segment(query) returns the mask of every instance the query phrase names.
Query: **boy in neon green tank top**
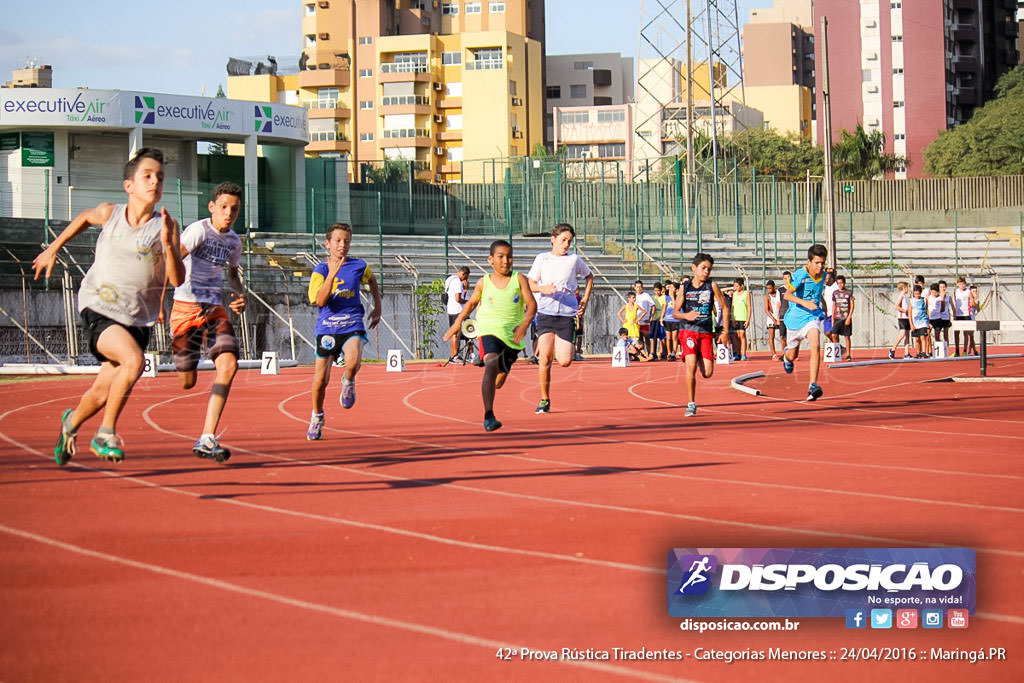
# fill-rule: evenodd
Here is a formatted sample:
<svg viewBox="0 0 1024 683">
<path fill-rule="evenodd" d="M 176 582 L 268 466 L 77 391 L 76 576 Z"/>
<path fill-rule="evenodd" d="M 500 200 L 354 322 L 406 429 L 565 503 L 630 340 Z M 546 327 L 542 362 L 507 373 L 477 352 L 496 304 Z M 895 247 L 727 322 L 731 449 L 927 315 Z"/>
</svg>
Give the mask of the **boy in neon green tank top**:
<svg viewBox="0 0 1024 683">
<path fill-rule="evenodd" d="M 484 276 L 477 282 L 471 297 L 444 336 L 446 341 L 459 333 L 463 321 L 479 306 L 476 321 L 481 356 L 484 362 L 484 373 L 481 386 L 484 408 L 484 429 L 493 431 L 503 426 L 493 415 L 494 394 L 504 383 L 511 368 L 524 344 L 524 339 L 537 306 L 525 275 L 512 270 L 513 258 L 511 244 L 503 239 L 491 243 L 488 261 L 494 272 Z"/>
</svg>

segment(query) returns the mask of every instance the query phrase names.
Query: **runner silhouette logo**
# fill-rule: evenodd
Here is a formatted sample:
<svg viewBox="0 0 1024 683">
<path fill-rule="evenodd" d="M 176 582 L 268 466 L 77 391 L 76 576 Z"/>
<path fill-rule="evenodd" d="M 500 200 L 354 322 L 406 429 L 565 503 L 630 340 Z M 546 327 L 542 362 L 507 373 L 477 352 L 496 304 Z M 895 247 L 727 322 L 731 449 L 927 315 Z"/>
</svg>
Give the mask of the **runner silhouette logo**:
<svg viewBox="0 0 1024 683">
<path fill-rule="evenodd" d="M 677 592 L 682 595 L 701 595 L 707 592 L 711 585 L 709 576 L 717 570 L 718 564 L 717 558 L 713 555 L 691 555 L 680 558 L 679 565 L 688 568 L 683 575 L 681 584 Z"/>
</svg>

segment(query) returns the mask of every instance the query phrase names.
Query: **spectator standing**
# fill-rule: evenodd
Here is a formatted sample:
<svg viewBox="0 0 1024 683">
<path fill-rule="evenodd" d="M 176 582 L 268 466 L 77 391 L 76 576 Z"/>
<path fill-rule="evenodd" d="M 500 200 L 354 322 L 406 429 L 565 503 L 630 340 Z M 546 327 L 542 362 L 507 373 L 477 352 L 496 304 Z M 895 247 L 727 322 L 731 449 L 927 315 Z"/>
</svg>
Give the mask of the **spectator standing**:
<svg viewBox="0 0 1024 683">
<path fill-rule="evenodd" d="M 895 353 L 901 341 L 904 343 L 904 359 L 911 358 L 911 351 L 910 347 L 911 341 L 910 333 L 911 329 L 910 322 L 910 299 L 908 291 L 909 287 L 908 283 L 904 282 L 899 282 L 897 286 L 896 302 L 894 306 L 897 312 L 897 319 L 899 334 L 888 353 L 889 359 L 895 359 Z"/>
<path fill-rule="evenodd" d="M 832 332 L 834 340 L 838 341 L 839 337 L 846 337 L 846 346 L 844 360 L 852 361 L 852 346 L 851 342 L 852 330 L 852 320 L 855 304 L 852 290 L 847 288 L 845 276 L 840 275 L 836 279 L 837 288 L 833 293 L 833 319 Z"/>
<path fill-rule="evenodd" d="M 954 320 L 961 321 L 967 321 L 971 320 L 970 309 L 970 301 L 971 293 L 963 276 L 959 276 L 957 280 L 957 287 L 954 291 L 953 295 L 954 311 Z M 966 355 L 968 347 L 974 345 L 973 332 L 964 331 L 964 354 Z M 955 349 L 953 355 L 960 356 L 960 331 L 955 329 L 954 334 Z"/>
<path fill-rule="evenodd" d="M 444 287 L 447 299 L 446 310 L 450 327 L 462 311 L 467 299 L 469 267 L 463 266 L 445 279 Z M 450 341 L 450 360 L 456 360 L 458 355 L 458 347 L 460 340 L 464 337 L 460 334 L 452 337 Z"/>
<path fill-rule="evenodd" d="M 644 286 L 641 280 L 637 280 L 634 284 L 634 291 L 636 294 L 636 303 L 642 309 L 644 314 L 639 320 L 639 342 L 647 347 L 650 337 L 650 325 L 653 315 L 654 306 L 655 306 L 653 297 L 645 291 Z"/>
<path fill-rule="evenodd" d="M 747 360 L 747 330 L 749 325 L 752 306 L 749 290 L 745 289 L 745 279 L 737 277 L 733 284 L 732 305 L 730 319 L 731 332 L 735 334 L 734 353 L 738 360 Z"/>
<path fill-rule="evenodd" d="M 771 353 L 771 359 L 776 362 L 779 358 L 775 343 L 775 332 L 780 328 L 782 315 L 781 311 L 782 299 L 781 294 L 777 289 L 774 280 L 768 280 L 766 283 L 766 293 L 764 296 L 764 305 L 766 317 L 766 332 Z"/>
</svg>

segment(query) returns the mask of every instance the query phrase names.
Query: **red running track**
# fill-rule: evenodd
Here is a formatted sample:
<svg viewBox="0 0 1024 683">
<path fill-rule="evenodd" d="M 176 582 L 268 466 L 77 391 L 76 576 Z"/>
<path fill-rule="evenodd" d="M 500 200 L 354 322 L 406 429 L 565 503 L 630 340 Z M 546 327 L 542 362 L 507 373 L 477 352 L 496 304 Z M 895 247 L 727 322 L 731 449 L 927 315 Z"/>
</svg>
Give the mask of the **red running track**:
<svg viewBox="0 0 1024 683">
<path fill-rule="evenodd" d="M 224 466 L 196 459 L 189 450 L 205 408 L 208 374 L 192 392 L 182 392 L 172 376 L 140 380 L 122 420 L 128 459 L 116 466 L 96 459 L 84 448 L 96 422 L 82 427 L 82 452 L 64 469 L 50 458 L 58 416 L 89 385 L 86 378 L 7 383 L 0 418 L 0 680 L 630 680 L 785 680 L 797 675 L 838 680 L 1021 680 L 1024 670 L 1024 598 L 1019 588 L 1024 549 L 1021 385 L 926 382 L 955 375 L 978 375 L 976 362 L 922 363 L 825 370 L 821 402 L 802 403 L 808 377 L 801 361 L 793 377 L 765 359 L 724 367 L 698 387 L 699 417 L 682 418 L 681 364 L 657 363 L 612 370 L 605 358 L 554 369 L 551 415 L 532 414 L 538 397 L 535 367 L 518 363 L 496 401 L 503 429 L 490 435 L 482 431 L 478 369 L 411 364 L 403 375 L 364 366 L 354 410 L 337 406 L 338 381 L 331 387 L 325 440 L 306 442 L 310 369 L 286 370 L 279 377 L 240 373 L 222 423 L 233 458 Z M 665 556 L 672 547 L 925 546 L 966 546 L 978 550 L 978 611 L 965 631 L 850 631 L 837 619 L 802 619 L 798 632 L 688 632 L 665 611 Z M 1006 662 L 703 661 L 696 650 L 773 649 L 843 653 L 843 648 L 1008 648 Z M 682 661 L 503 661 L 498 648 L 680 651 Z M 728 388 L 729 378 L 761 368 L 769 374 L 751 383 L 765 393 L 757 398 Z M 993 360 L 993 374 L 1024 376 L 1024 359 Z"/>
</svg>

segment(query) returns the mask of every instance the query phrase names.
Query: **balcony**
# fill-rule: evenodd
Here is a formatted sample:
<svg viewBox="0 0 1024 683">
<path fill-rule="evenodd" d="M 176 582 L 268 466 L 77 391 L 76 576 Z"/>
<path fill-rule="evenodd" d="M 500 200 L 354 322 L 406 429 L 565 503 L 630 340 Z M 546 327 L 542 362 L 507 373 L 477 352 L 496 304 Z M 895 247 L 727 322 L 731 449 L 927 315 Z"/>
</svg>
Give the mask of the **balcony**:
<svg viewBox="0 0 1024 683">
<path fill-rule="evenodd" d="M 410 81 L 419 82 L 429 82 L 433 79 L 425 62 L 385 62 L 380 65 L 379 74 L 379 82 L 406 82 Z"/>
<path fill-rule="evenodd" d="M 432 113 L 430 97 L 421 95 L 401 95 L 399 96 L 383 96 L 380 101 L 381 111 L 381 115 L 400 114 L 418 114 L 427 115 Z"/>
<path fill-rule="evenodd" d="M 463 130 L 451 130 L 449 131 L 442 131 L 437 134 L 437 140 L 440 141 L 463 140 Z"/>
<path fill-rule="evenodd" d="M 405 147 L 413 146 L 416 147 L 428 147 L 432 146 L 432 137 L 429 129 L 421 128 L 406 128 L 402 129 L 385 129 L 379 144 L 382 148 Z"/>
<path fill-rule="evenodd" d="M 465 70 L 469 71 L 478 70 L 498 70 L 503 69 L 503 59 L 480 59 L 467 61 L 465 65 Z"/>
<path fill-rule="evenodd" d="M 450 97 L 448 98 L 442 98 L 437 101 L 437 107 L 440 109 L 462 108 L 462 97 Z"/>
<path fill-rule="evenodd" d="M 593 85 L 596 87 L 604 87 L 612 85 L 612 77 L 610 69 L 593 69 L 592 73 L 593 75 Z"/>
<path fill-rule="evenodd" d="M 311 89 L 322 87 L 346 87 L 350 86 L 351 76 L 348 66 L 343 67 L 312 69 L 307 69 L 299 72 L 299 84 L 300 88 Z"/>
<path fill-rule="evenodd" d="M 439 172 L 445 174 L 455 174 L 460 173 L 460 164 L 457 162 L 447 162 L 440 165 L 439 168 Z"/>
<path fill-rule="evenodd" d="M 352 116 L 349 108 L 339 106 L 341 102 L 331 99 L 319 99 L 305 102 L 303 106 L 307 109 L 308 119 L 348 119 Z"/>
<path fill-rule="evenodd" d="M 313 153 L 323 153 L 332 152 L 349 153 L 351 150 L 351 142 L 344 139 L 331 138 L 332 133 L 318 134 L 314 133 L 310 135 L 310 141 L 305 148 L 306 152 Z"/>
</svg>

